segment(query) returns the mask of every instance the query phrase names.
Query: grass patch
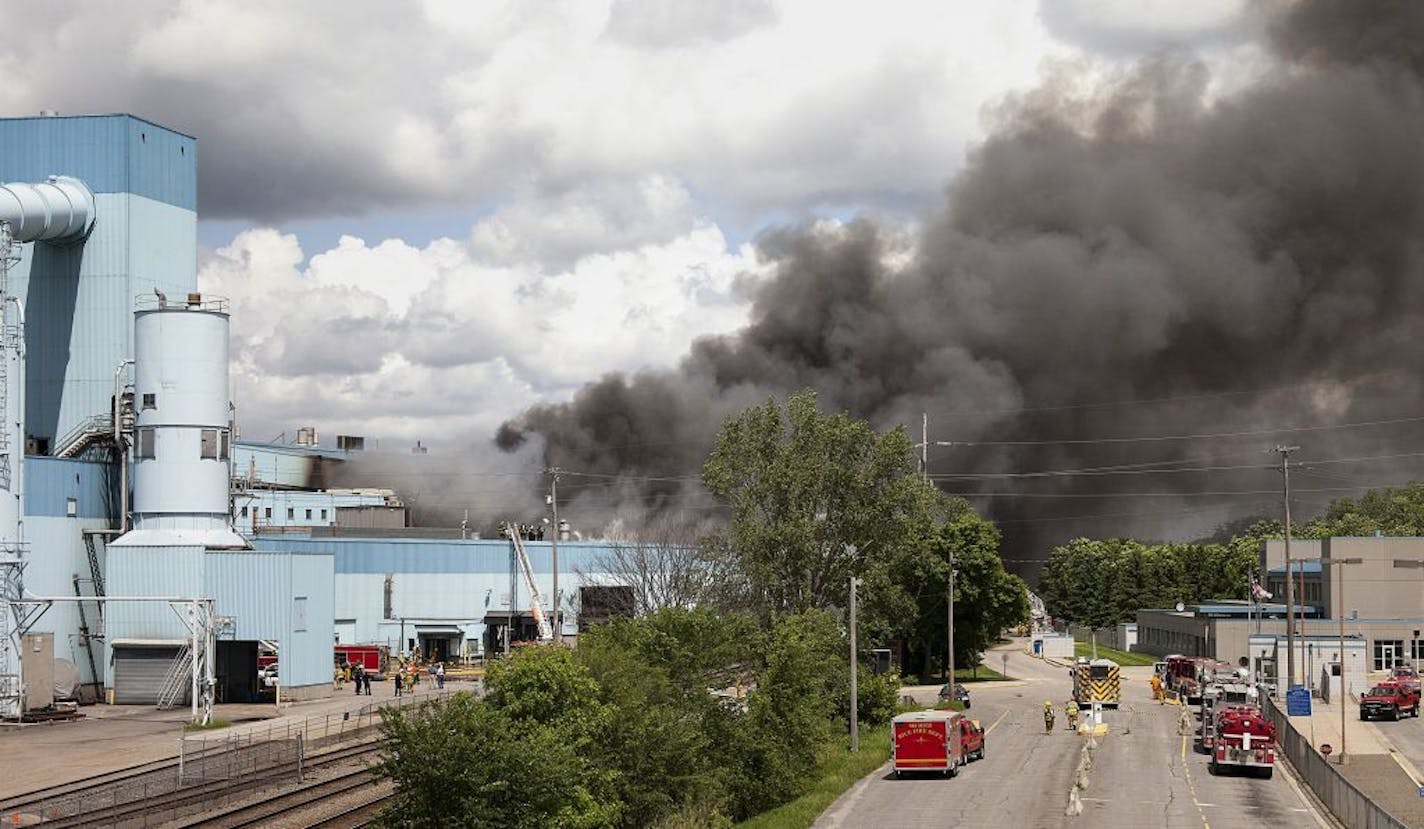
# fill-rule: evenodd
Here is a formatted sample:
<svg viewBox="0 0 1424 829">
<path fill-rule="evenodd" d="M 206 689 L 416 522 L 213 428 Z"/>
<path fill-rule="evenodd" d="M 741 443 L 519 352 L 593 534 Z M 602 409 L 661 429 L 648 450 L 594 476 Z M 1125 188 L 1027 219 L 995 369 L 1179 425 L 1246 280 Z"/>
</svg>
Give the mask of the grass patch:
<svg viewBox="0 0 1424 829">
<path fill-rule="evenodd" d="M 955 676 L 957 682 L 962 683 L 1001 681 L 1011 678 L 982 664 L 971 668 L 960 668 L 956 667 Z"/>
<path fill-rule="evenodd" d="M 1150 654 L 1126 652 L 1106 647 L 1100 644 L 1097 648 L 1098 658 L 1110 659 L 1122 666 L 1152 666 L 1159 658 Z M 1091 642 L 1075 642 L 1075 657 L 1093 658 L 1093 647 Z"/>
<path fill-rule="evenodd" d="M 231 726 L 231 722 L 226 720 L 218 719 L 213 719 L 206 725 L 198 723 L 189 722 L 184 725 L 184 731 L 203 731 L 227 728 Z"/>
<path fill-rule="evenodd" d="M 806 829 L 842 794 L 856 782 L 882 765 L 890 757 L 890 729 L 888 724 L 864 726 L 860 730 L 860 751 L 855 754 L 850 753 L 847 745 L 839 747 L 821 764 L 817 780 L 806 795 L 737 825 L 746 829 Z"/>
</svg>

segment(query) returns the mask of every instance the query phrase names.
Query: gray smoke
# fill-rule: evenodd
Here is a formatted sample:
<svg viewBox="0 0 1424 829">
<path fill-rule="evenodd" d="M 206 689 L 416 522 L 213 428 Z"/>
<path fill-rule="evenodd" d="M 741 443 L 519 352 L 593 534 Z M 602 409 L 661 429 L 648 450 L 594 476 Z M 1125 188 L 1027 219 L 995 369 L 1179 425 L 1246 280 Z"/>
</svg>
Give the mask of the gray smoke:
<svg viewBox="0 0 1424 829">
<path fill-rule="evenodd" d="M 907 238 L 903 230 L 863 219 L 841 228 L 797 227 L 766 234 L 761 250 L 779 266 L 755 298 L 749 326 L 733 335 L 697 341 L 676 371 L 601 378 L 565 404 L 535 407 L 500 429 L 498 444 L 508 449 L 537 434 L 548 464 L 603 476 L 605 503 L 661 511 L 708 503 L 684 478 L 697 475 L 721 420 L 750 404 L 813 387 L 826 408 L 847 410 L 882 427 L 905 424 L 918 439 L 920 412 L 929 413 L 932 440 L 959 444 L 931 451 L 931 470 L 946 491 L 981 493 L 975 502 L 1004 524 L 1010 561 L 1041 559 L 1049 545 L 1076 535 L 1192 536 L 1230 518 L 1279 510 L 1271 449 L 1280 442 L 1302 445 L 1300 460 L 1424 451 L 1424 423 L 1264 434 L 1263 430 L 1421 415 L 1421 247 L 1424 213 L 1424 8 L 1414 3 L 1318 0 L 1290 5 L 1268 27 L 1276 66 L 1228 98 L 1211 98 L 1206 68 L 1186 54 L 1158 55 L 1106 81 L 1065 73 L 997 108 L 990 135 L 949 188 L 946 207 Z M 1325 489 L 1394 483 L 1418 468 L 1414 458 L 1302 469 L 1298 507 L 1309 513 L 1346 492 Z M 988 479 L 983 474 L 1104 467 L 1123 464 L 1262 467 L 1160 474 Z M 1189 440 L 1008 444 L 1242 432 L 1254 434 Z M 1264 490 L 1260 496 L 1205 496 L 1227 490 Z"/>
</svg>

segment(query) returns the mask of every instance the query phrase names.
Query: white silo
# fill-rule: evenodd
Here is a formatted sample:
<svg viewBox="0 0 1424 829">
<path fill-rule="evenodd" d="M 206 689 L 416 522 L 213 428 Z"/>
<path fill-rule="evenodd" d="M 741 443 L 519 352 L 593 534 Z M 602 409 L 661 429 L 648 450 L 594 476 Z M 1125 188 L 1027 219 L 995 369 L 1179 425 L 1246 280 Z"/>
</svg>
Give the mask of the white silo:
<svg viewBox="0 0 1424 829">
<path fill-rule="evenodd" d="M 228 384 L 228 318 L 225 300 L 192 294 L 174 300 L 160 294 L 141 298 L 135 321 L 135 408 L 133 530 L 116 544 L 192 544 L 210 548 L 246 548 L 246 542 L 231 529 L 228 505 L 230 434 Z"/>
</svg>

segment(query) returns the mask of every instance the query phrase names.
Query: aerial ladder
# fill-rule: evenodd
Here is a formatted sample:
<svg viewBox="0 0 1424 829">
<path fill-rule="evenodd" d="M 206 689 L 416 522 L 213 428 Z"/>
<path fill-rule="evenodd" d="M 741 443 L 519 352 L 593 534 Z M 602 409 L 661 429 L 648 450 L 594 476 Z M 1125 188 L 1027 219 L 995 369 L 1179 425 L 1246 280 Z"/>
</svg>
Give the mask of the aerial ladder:
<svg viewBox="0 0 1424 829">
<path fill-rule="evenodd" d="M 523 538 L 518 524 L 511 522 L 505 525 L 505 530 L 513 545 L 518 562 L 530 594 L 530 609 L 537 626 L 539 639 L 542 642 L 552 641 L 553 637 L 552 627 L 544 612 L 542 599 L 534 575 L 531 563 L 523 544 Z M 510 614 L 511 629 L 514 624 L 514 609 L 511 605 Z"/>
</svg>

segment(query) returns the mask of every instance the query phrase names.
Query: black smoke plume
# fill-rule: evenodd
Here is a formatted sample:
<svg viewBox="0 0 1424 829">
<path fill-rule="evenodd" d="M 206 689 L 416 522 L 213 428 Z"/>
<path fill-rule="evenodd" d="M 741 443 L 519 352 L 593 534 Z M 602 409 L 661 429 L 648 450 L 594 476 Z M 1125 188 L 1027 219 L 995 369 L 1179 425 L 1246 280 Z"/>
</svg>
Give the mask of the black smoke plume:
<svg viewBox="0 0 1424 829">
<path fill-rule="evenodd" d="M 696 342 L 675 371 L 605 376 L 564 404 L 534 407 L 500 430 L 501 447 L 540 437 L 546 463 L 593 475 L 568 484 L 571 497 L 587 496 L 590 513 L 615 505 L 658 511 L 708 507 L 692 483 L 722 419 L 745 407 L 810 386 L 828 409 L 847 410 L 880 426 L 906 425 L 918 441 L 921 412 L 929 416 L 931 448 L 930 471 L 945 491 L 967 493 L 1006 530 L 1006 557 L 1023 572 L 1054 543 L 1076 535 L 1195 538 L 1242 514 L 1279 514 L 1276 444 L 1299 445 L 1296 509 L 1308 515 L 1334 498 L 1416 475 L 1417 458 L 1381 457 L 1368 463 L 1327 464 L 1320 461 L 1424 452 L 1421 398 L 1424 220 L 1424 8 L 1415 3 L 1318 0 L 1287 5 L 1267 27 L 1273 65 L 1232 93 L 1214 94 L 1205 65 L 1184 54 L 1157 55 L 1112 78 L 1067 70 L 996 108 L 989 135 L 948 190 L 947 205 L 912 232 L 868 220 L 779 230 L 764 236 L 761 252 L 777 264 L 774 277 L 760 286 L 745 330 Z M 1122 467 L 1111 474 L 987 476 Z"/>
</svg>

